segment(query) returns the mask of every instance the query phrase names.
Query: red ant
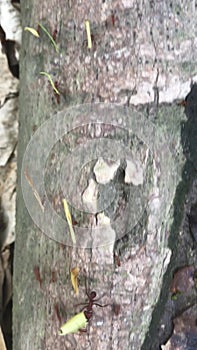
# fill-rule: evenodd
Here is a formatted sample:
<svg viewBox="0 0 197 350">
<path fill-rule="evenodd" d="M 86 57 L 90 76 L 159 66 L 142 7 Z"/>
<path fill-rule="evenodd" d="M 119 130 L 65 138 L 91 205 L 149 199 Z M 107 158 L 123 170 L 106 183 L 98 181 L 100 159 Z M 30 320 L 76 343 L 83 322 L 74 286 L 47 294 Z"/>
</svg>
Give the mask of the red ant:
<svg viewBox="0 0 197 350">
<path fill-rule="evenodd" d="M 88 297 L 89 301 L 86 303 L 81 303 L 77 305 L 86 305 L 82 308 L 81 312 L 82 311 L 85 309 L 86 309 L 84 312 L 85 318 L 86 316 L 87 321 L 89 321 L 93 314 L 93 305 L 95 305 L 101 307 L 105 307 L 110 305 L 108 304 L 102 305 L 96 302 L 97 301 L 101 298 L 95 299 L 96 297 L 96 292 L 94 291 L 90 292 L 90 294 L 89 295 L 86 290 L 86 293 Z"/>
<path fill-rule="evenodd" d="M 86 294 L 88 298 L 88 302 L 84 303 L 77 304 L 77 306 L 81 305 L 85 305 L 84 306 L 81 311 L 84 311 L 82 310 L 86 309 L 84 312 L 85 316 L 87 319 L 89 321 L 93 314 L 93 305 L 94 305 L 101 307 L 105 307 L 110 305 L 108 304 L 102 305 L 97 303 L 97 301 L 101 299 L 101 297 L 97 299 L 95 299 L 97 294 L 96 293 L 95 291 L 90 291 L 92 292 L 88 293 L 87 288 L 87 281 L 85 277 L 85 282 Z"/>
</svg>

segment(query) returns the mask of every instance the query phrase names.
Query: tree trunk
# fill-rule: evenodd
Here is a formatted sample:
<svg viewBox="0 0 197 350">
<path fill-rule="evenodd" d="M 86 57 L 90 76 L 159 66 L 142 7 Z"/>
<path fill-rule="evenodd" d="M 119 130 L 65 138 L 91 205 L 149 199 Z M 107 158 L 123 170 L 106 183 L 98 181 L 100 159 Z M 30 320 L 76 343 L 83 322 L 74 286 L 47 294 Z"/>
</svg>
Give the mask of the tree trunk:
<svg viewBox="0 0 197 350">
<path fill-rule="evenodd" d="M 38 22 L 40 37 L 35 37 L 28 31 L 23 31 L 21 57 L 20 113 L 19 124 L 17 213 L 15 258 L 13 328 L 15 350 L 40 349 L 141 349 L 151 322 L 152 313 L 161 292 L 163 277 L 169 264 L 174 242 L 168 247 L 168 241 L 172 234 L 176 237 L 180 227 L 185 188 L 180 196 L 179 187 L 184 160 L 181 142 L 181 123 L 186 119 L 183 108 L 173 101 L 183 98 L 189 92 L 191 79 L 196 74 L 191 62 L 196 56 L 197 47 L 191 24 L 194 20 L 194 2 L 152 2 L 115 1 L 107 3 L 103 1 L 52 1 L 22 1 L 22 25 L 37 28 Z M 57 333 L 61 325 L 81 310 L 77 304 L 87 301 L 85 287 L 86 281 L 90 290 L 95 290 L 98 297 L 102 297 L 100 303 L 109 305 L 103 308 L 93 306 L 93 314 L 87 327 L 87 333 L 70 334 L 62 337 Z M 62 203 L 65 197 L 71 209 L 76 242 L 71 238 Z M 79 297 L 74 294 L 70 279 L 70 269 L 79 267 Z M 92 47 L 88 48 L 89 43 L 85 25 L 87 19 L 90 25 Z M 49 73 L 60 95 L 56 93 L 46 76 L 39 72 Z M 46 32 L 43 25 L 53 37 L 59 48 L 59 52 Z M 178 205 L 180 209 L 175 219 L 174 214 Z"/>
</svg>

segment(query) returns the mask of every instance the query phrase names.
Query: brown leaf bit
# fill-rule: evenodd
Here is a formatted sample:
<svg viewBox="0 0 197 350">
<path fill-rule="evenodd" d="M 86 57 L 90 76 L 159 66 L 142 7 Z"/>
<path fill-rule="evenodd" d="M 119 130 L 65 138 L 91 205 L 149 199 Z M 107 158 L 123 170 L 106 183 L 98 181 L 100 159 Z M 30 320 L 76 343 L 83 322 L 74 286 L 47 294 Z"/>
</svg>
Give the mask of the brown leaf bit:
<svg viewBox="0 0 197 350">
<path fill-rule="evenodd" d="M 197 203 L 194 203 L 196 204 L 191 207 L 190 214 L 188 216 L 189 222 L 189 226 L 190 232 L 194 241 L 197 242 Z"/>
<path fill-rule="evenodd" d="M 187 105 L 187 101 L 185 100 L 183 100 L 177 103 L 180 107 L 181 106 L 185 107 Z"/>
<path fill-rule="evenodd" d="M 39 266 L 34 266 L 34 274 L 37 281 L 39 282 L 41 288 L 42 284 L 43 280 L 42 280 L 40 272 Z"/>
<path fill-rule="evenodd" d="M 118 23 L 119 25 L 119 20 L 117 16 L 116 17 L 116 13 L 115 11 L 111 11 L 111 15 L 106 19 L 105 26 L 107 28 L 112 28 L 116 26 Z"/>
<path fill-rule="evenodd" d="M 56 271 L 52 270 L 51 273 L 51 278 L 50 282 L 55 283 L 57 280 Z"/>
<path fill-rule="evenodd" d="M 64 251 L 66 246 L 65 244 L 61 243 L 59 243 L 59 245 L 60 249 Z"/>
<path fill-rule="evenodd" d="M 37 31 L 40 36 L 40 29 L 41 29 L 38 23 L 37 27 Z"/>
<path fill-rule="evenodd" d="M 59 307 L 57 303 L 55 303 L 54 306 L 54 310 L 59 322 L 60 322 L 61 325 L 62 320 L 60 314 Z"/>
<path fill-rule="evenodd" d="M 54 40 L 55 42 L 57 37 L 58 32 L 57 29 L 55 29 L 52 34 L 52 36 Z"/>
<path fill-rule="evenodd" d="M 44 207 L 42 203 L 42 201 L 37 191 L 34 186 L 33 181 L 29 174 L 27 169 L 26 168 L 24 173 L 27 180 L 29 184 L 32 189 L 34 195 L 39 205 L 43 212 L 44 212 Z"/>
<path fill-rule="evenodd" d="M 73 226 L 77 226 L 78 224 L 78 220 L 77 222 L 73 214 L 71 214 L 72 220 L 72 222 Z"/>
<path fill-rule="evenodd" d="M 118 316 L 120 313 L 121 308 L 120 304 L 113 303 L 115 304 L 112 305 L 112 309 L 115 315 Z"/>
<path fill-rule="evenodd" d="M 114 264 L 119 267 L 121 266 L 121 264 L 119 256 L 116 254 L 114 254 Z"/>
<path fill-rule="evenodd" d="M 78 267 L 76 267 L 72 269 L 71 272 L 71 282 L 76 295 L 78 295 L 78 279 L 79 271 Z"/>
<path fill-rule="evenodd" d="M 195 287 L 197 291 L 197 268 L 194 272 L 193 278 Z"/>
<path fill-rule="evenodd" d="M 194 266 L 187 266 L 182 268 L 181 268 L 175 273 L 172 281 L 170 287 L 170 292 L 174 295 L 172 296 L 177 295 L 181 293 L 185 293 L 189 291 L 190 288 L 194 285 L 194 281 L 193 278 L 195 269 Z"/>
</svg>

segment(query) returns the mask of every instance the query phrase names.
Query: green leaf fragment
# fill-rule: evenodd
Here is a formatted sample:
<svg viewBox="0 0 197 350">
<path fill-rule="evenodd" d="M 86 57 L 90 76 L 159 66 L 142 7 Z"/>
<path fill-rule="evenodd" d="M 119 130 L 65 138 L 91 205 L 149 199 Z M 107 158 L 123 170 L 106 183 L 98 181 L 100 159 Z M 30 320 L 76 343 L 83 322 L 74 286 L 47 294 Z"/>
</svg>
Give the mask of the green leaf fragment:
<svg viewBox="0 0 197 350">
<path fill-rule="evenodd" d="M 60 94 L 56 87 L 55 86 L 55 85 L 50 75 L 51 74 L 49 74 L 46 72 L 40 72 L 40 74 L 46 76 L 48 79 L 53 89 L 56 93 L 56 94 L 60 95 Z"/>
<path fill-rule="evenodd" d="M 47 35 L 54 46 L 57 53 L 59 53 L 59 49 L 56 43 L 53 38 L 48 31 L 43 25 L 39 23 L 40 28 L 44 31 L 46 35 Z"/>
</svg>

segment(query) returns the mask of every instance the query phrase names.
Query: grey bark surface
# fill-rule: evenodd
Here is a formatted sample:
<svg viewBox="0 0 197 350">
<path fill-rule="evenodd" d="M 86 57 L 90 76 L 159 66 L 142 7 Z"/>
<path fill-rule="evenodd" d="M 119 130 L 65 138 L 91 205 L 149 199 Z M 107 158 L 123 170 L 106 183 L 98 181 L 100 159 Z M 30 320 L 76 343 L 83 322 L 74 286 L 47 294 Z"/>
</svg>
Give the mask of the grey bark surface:
<svg viewBox="0 0 197 350">
<path fill-rule="evenodd" d="M 191 80 L 195 78 L 196 39 L 193 34 L 195 2 L 179 1 L 170 2 L 98 1 L 54 1 L 22 1 L 22 26 L 36 27 L 38 23 L 46 26 L 51 34 L 57 29 L 57 42 L 60 47 L 60 53 L 56 53 L 46 34 L 41 31 L 39 39 L 24 31 L 21 56 L 20 110 L 18 156 L 18 176 L 14 286 L 13 313 L 14 350 L 40 349 L 141 349 L 150 325 L 153 311 L 159 299 L 163 278 L 171 258 L 173 246 L 168 247 L 168 240 L 179 231 L 183 209 L 177 212 L 178 219 L 174 217 L 174 211 L 184 200 L 177 191 L 185 162 L 181 142 L 181 125 L 186 119 L 183 108 L 173 101 L 182 98 L 189 92 Z M 118 103 L 120 112 L 115 115 L 113 122 L 126 130 L 131 115 L 134 121 L 133 132 L 137 134 L 139 141 L 128 132 L 122 134 L 113 130 L 100 130 L 99 138 L 105 133 L 114 141 L 122 136 L 123 146 L 131 148 L 146 174 L 146 189 L 147 199 L 145 209 L 134 228 L 128 219 L 135 198 L 128 196 L 122 176 L 126 169 L 116 176 L 116 192 L 125 193 L 120 202 L 116 199 L 115 209 L 104 212 L 111 220 L 108 228 L 112 233 L 111 243 L 103 247 L 84 249 L 62 244 L 65 239 L 46 235 L 35 225 L 26 208 L 22 194 L 21 181 L 26 170 L 36 186 L 31 170 L 35 170 L 41 147 L 39 143 L 34 157 L 29 159 L 28 169 L 22 167 L 25 150 L 32 135 L 46 121 L 57 113 L 57 119 L 66 113 L 68 107 L 81 104 L 90 103 L 88 113 L 95 102 Z M 57 333 L 61 325 L 81 309 L 73 305 L 86 301 L 85 286 L 85 275 L 87 277 L 89 288 L 97 292 L 98 297 L 103 296 L 100 303 L 114 305 L 103 308 L 94 308 L 94 314 L 88 326 L 87 334 L 74 334 L 61 337 Z M 75 297 L 70 281 L 70 269 L 76 266 L 80 268 L 79 296 Z M 125 235 L 119 236 L 118 226 L 112 224 L 115 215 L 123 216 L 125 204 L 128 222 Z M 59 81 L 60 105 L 47 79 L 40 75 L 41 71 L 49 72 L 54 81 Z M 84 22 L 90 20 L 93 46 L 88 50 Z M 63 148 L 82 142 L 77 131 L 75 135 L 63 140 Z M 83 137 L 91 141 L 98 130 L 83 127 Z M 56 177 L 46 178 L 49 193 L 56 193 Z M 74 123 L 76 116 L 75 110 L 70 109 L 67 130 Z M 61 146 L 55 150 L 52 159 L 57 166 L 62 151 Z M 61 213 L 61 197 L 49 198 Z M 35 193 L 32 192 L 30 207 L 36 205 Z M 110 188 L 106 188 L 105 198 L 110 197 Z M 126 112 L 123 119 L 119 118 L 124 107 Z M 43 138 L 43 149 L 48 141 Z M 93 221 L 95 215 L 85 218 Z M 74 173 L 74 163 L 69 172 Z M 119 203 L 120 213 L 115 212 Z M 109 124 L 110 113 L 106 117 Z"/>
</svg>

